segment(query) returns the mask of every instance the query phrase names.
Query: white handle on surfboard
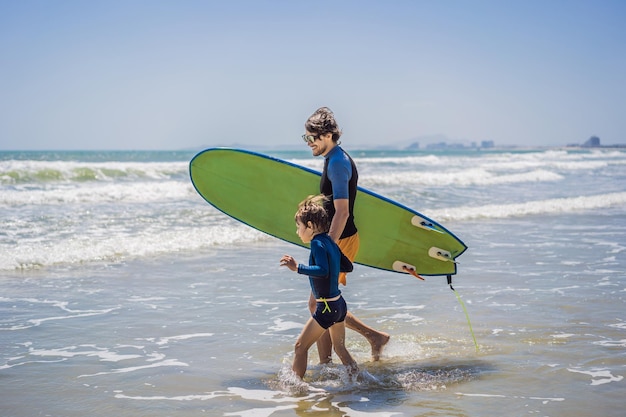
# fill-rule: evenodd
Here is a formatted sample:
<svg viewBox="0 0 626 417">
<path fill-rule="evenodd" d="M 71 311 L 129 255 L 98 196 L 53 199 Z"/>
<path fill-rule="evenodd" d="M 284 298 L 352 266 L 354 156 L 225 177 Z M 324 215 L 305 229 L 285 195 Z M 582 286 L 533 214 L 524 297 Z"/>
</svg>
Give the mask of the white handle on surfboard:
<svg viewBox="0 0 626 417">
<path fill-rule="evenodd" d="M 411 218 L 411 224 L 417 227 L 419 227 L 429 231 L 433 231 L 444 234 L 442 233 L 445 233 L 435 228 L 435 226 L 429 221 L 419 216 L 416 215 Z"/>
<path fill-rule="evenodd" d="M 407 273 L 421 280 L 426 280 L 416 272 L 416 266 L 397 260 L 393 262 L 392 266 L 393 270 L 400 272 Z"/>
<path fill-rule="evenodd" d="M 429 256 L 436 259 L 443 261 L 447 261 L 452 262 L 456 264 L 458 264 L 458 262 L 453 259 L 451 254 L 450 252 L 440 248 L 435 247 L 431 247 L 428 252 Z"/>
</svg>

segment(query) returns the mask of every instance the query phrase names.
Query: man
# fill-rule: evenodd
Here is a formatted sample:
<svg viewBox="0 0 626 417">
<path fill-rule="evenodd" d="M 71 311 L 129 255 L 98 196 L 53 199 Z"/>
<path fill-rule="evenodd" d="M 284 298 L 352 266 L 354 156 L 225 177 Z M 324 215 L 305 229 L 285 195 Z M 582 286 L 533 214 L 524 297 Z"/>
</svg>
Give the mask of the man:
<svg viewBox="0 0 626 417">
<path fill-rule="evenodd" d="M 356 166 L 351 158 L 339 145 L 339 139 L 342 134 L 332 112 L 326 106 L 315 111 L 306 122 L 304 140 L 312 151 L 313 156 L 322 156 L 326 158 L 320 184 L 320 192 L 328 197 L 328 203 L 326 209 L 332 217 L 329 234 L 332 239 L 336 241 L 341 250 L 353 262 L 359 249 L 358 232 L 354 222 L 353 210 L 357 189 L 358 174 Z M 349 311 L 345 319 L 346 326 L 364 336 L 371 345 L 372 359 L 375 361 L 379 360 L 383 347 L 389 340 L 390 336 L 386 333 L 380 332 L 364 324 Z M 321 363 L 330 363 L 332 355 L 332 345 L 328 331 L 316 342 Z M 313 312 L 316 307 L 316 301 L 312 293 L 309 300 L 309 309 Z M 341 284 L 346 285 L 346 273 L 341 273 L 338 280 Z"/>
</svg>

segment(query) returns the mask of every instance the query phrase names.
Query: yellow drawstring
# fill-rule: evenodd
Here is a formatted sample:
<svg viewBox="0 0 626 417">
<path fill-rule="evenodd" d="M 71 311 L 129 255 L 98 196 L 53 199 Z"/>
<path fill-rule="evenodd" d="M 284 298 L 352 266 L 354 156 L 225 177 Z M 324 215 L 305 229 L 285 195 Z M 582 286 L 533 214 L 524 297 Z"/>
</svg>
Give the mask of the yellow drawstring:
<svg viewBox="0 0 626 417">
<path fill-rule="evenodd" d="M 326 311 L 331 312 L 331 310 L 325 298 L 320 298 L 320 300 L 324 303 L 325 307 L 322 312 L 322 314 L 326 312 Z"/>
</svg>

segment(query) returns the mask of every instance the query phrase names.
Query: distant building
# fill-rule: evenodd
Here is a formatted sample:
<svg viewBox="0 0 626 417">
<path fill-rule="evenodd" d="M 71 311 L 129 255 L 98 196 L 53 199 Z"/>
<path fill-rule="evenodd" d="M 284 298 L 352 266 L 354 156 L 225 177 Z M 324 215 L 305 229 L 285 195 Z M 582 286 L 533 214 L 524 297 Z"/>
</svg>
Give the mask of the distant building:
<svg viewBox="0 0 626 417">
<path fill-rule="evenodd" d="M 414 142 L 410 144 L 406 149 L 411 150 L 416 150 L 420 148 L 420 146 L 419 142 Z"/>
<path fill-rule="evenodd" d="M 487 141 L 481 141 L 481 148 L 492 148 L 495 146 L 494 141 L 490 140 L 485 140 Z"/>
<path fill-rule="evenodd" d="M 592 136 L 581 146 L 584 147 L 600 147 L 600 139 L 596 136 Z"/>
<path fill-rule="evenodd" d="M 446 142 L 441 142 L 437 143 L 432 143 L 427 145 L 426 148 L 429 149 L 446 149 L 448 146 Z"/>
</svg>

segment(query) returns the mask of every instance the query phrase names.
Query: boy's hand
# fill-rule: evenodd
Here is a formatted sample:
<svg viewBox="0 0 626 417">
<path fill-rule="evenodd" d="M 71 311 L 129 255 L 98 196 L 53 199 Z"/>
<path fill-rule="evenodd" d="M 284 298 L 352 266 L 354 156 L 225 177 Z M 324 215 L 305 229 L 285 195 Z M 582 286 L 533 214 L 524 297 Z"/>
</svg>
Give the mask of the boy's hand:
<svg viewBox="0 0 626 417">
<path fill-rule="evenodd" d="M 285 255 L 281 258 L 280 263 L 281 264 L 279 265 L 288 267 L 289 269 L 293 271 L 297 271 L 298 267 L 297 263 L 294 258 L 289 255 Z"/>
</svg>

